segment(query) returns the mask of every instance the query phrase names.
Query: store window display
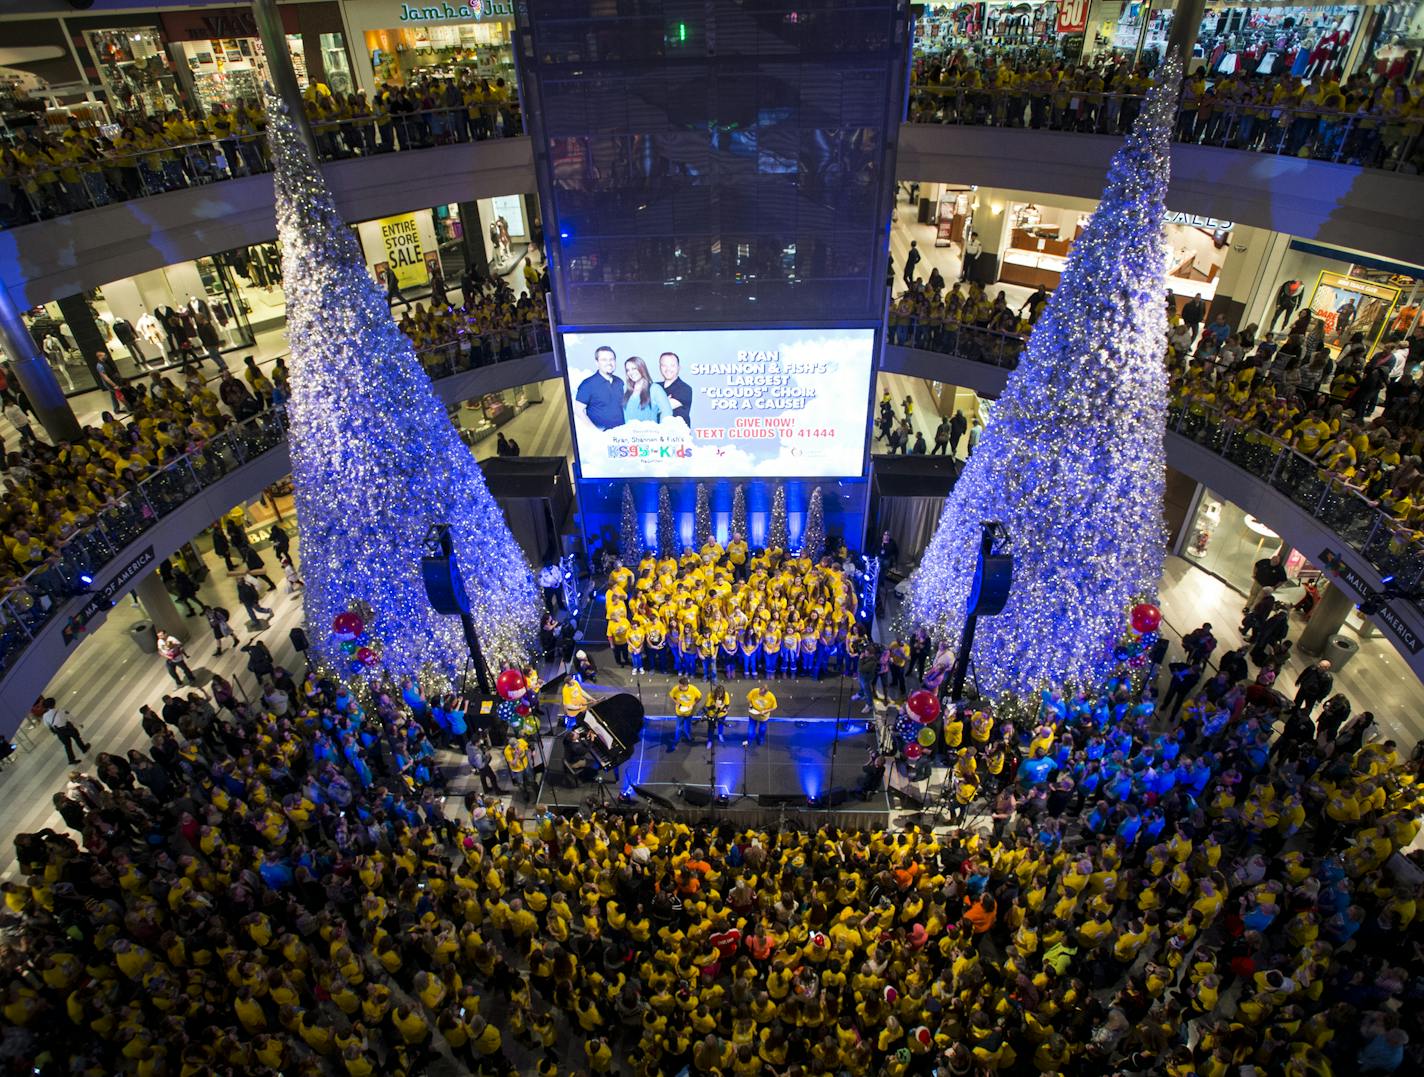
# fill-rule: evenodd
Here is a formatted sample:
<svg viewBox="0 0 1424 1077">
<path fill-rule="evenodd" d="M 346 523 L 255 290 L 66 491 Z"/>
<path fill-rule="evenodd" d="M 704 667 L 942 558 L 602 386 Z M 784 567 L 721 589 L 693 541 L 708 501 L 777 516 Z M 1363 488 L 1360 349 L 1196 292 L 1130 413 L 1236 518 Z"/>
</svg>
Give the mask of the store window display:
<svg viewBox="0 0 1424 1077">
<path fill-rule="evenodd" d="M 97 381 L 78 345 L 75 333 L 66 324 L 55 305 L 35 307 L 21 317 L 66 394 L 88 391 L 96 387 Z"/>
<path fill-rule="evenodd" d="M 1082 46 L 1082 33 L 1059 33 L 1059 3 L 1050 0 L 1040 3 L 1026 3 L 1009 0 L 988 3 L 978 2 L 930 3 L 916 20 L 914 51 L 917 56 L 932 56 L 969 48 L 991 49 L 997 52 L 1038 53 L 1076 56 Z"/>
<path fill-rule="evenodd" d="M 1190 561 L 1245 594 L 1250 590 L 1254 565 L 1263 557 L 1269 557 L 1284 547 L 1279 535 L 1255 517 L 1209 490 L 1203 489 L 1191 527 L 1186 532 L 1182 553 Z"/>
<path fill-rule="evenodd" d="M 500 78 L 512 86 L 515 78 L 511 40 L 512 22 L 480 21 L 366 31 L 365 41 L 377 86 L 385 83 L 403 85 L 420 78 L 484 78 L 492 82 Z"/>
<path fill-rule="evenodd" d="M 474 452 L 478 459 L 496 455 L 497 434 L 503 429 L 507 433 L 509 424 L 526 410 L 544 401 L 543 384 L 536 382 L 500 392 L 486 394 L 478 399 L 466 401 L 460 409 L 458 419 L 461 438 Z M 520 451 L 527 451 L 528 446 L 522 446 Z"/>
<path fill-rule="evenodd" d="M 182 107 L 178 80 L 167 59 L 161 34 L 157 29 L 137 27 L 102 30 L 86 30 L 83 35 L 114 111 L 149 116 L 161 115 Z"/>
</svg>

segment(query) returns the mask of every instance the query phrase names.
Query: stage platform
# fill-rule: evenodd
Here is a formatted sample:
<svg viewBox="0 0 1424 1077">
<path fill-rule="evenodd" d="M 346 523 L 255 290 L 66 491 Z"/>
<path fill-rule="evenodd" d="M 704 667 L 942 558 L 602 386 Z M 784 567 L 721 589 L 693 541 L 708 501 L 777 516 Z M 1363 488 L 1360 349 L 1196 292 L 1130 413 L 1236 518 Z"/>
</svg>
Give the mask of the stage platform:
<svg viewBox="0 0 1424 1077">
<path fill-rule="evenodd" d="M 722 741 L 707 750 L 705 720 L 694 719 L 695 740 L 672 747 L 676 726 L 667 692 L 677 679 L 664 673 L 633 677 L 630 670 L 604 667 L 597 683 L 586 686 L 597 697 L 626 691 L 640 698 L 647 716 L 642 735 L 632 757 L 600 789 L 595 782 L 576 783 L 565 773 L 563 737 L 554 738 L 538 799 L 541 808 L 583 807 L 590 798 L 611 798 L 629 794 L 664 811 L 763 820 L 770 816 L 835 812 L 846 825 L 883 825 L 893 806 L 884 789 L 863 801 L 855 793 L 875 739 L 873 716 L 861 701 L 851 701 L 856 682 L 841 677 L 726 681 L 733 702 Z M 748 730 L 746 692 L 757 683 L 765 683 L 779 699 L 763 743 L 744 745 Z M 708 683 L 700 678 L 693 682 L 705 692 Z"/>
</svg>

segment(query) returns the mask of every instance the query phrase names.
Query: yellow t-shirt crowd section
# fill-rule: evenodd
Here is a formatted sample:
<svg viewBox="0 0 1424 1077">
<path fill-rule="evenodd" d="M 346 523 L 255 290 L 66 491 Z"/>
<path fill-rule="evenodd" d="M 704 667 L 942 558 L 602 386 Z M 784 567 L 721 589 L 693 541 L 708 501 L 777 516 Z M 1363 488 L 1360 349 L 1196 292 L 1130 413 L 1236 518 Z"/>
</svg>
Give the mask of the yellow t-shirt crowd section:
<svg viewBox="0 0 1424 1077">
<path fill-rule="evenodd" d="M 365 710 L 338 688 L 307 677 L 284 718 L 240 704 L 185 743 L 150 714 L 151 747 L 71 782 L 59 810 L 80 838 L 48 832 L 18 839 L 19 880 L 4 883 L 7 1058 L 42 1075 L 485 1073 L 765 1075 L 1059 1073 L 1229 1077 L 1243 1071 L 1312 1077 L 1398 1069 L 1421 1016 L 1403 997 L 1424 969 L 1416 934 L 1420 885 L 1386 866 L 1419 832 L 1421 754 L 1405 761 L 1392 742 L 1362 744 L 1362 726 L 1270 740 L 1279 703 L 1238 686 L 1216 704 L 1195 697 L 1182 727 L 1162 728 L 1120 688 L 1093 699 L 1051 695 L 1022 727 L 991 717 L 990 741 L 1026 755 L 1016 783 L 992 780 L 993 829 L 889 832 L 841 829 L 820 818 L 770 829 L 604 813 L 526 818 L 471 796 L 471 821 L 453 823 L 405 765 L 426 738 L 394 687 Z"/>
<path fill-rule="evenodd" d="M 112 138 L 72 117 L 63 128 L 19 129 L 14 141 L 0 145 L 0 183 L 23 197 L 11 210 L 13 224 L 225 178 L 269 170 L 265 107 L 259 99 L 248 98 L 231 105 L 216 102 L 207 114 L 177 110 L 148 116 L 120 115 Z M 406 86 L 384 84 L 371 99 L 364 92 L 336 93 L 317 83 L 304 91 L 304 107 L 324 158 L 409 149 L 520 132 L 517 103 L 505 81 L 466 76 L 456 79 L 419 78 Z"/>
<path fill-rule="evenodd" d="M 1256 150 L 1345 159 L 1373 166 L 1421 152 L 1418 135 L 1424 128 L 1424 72 L 1391 76 L 1360 72 L 1343 79 L 1332 70 L 1307 80 L 1285 72 L 1264 76 L 1235 73 L 1208 77 L 1200 69 L 1183 81 L 1175 133 L 1176 139 Z M 924 58 L 916 63 L 910 110 L 911 122 L 985 124 L 1124 134 L 1130 126 L 1152 81 L 1145 68 L 1109 58 L 1099 65 L 1043 62 L 990 53 L 978 58 L 962 52 L 943 58 Z"/>
<path fill-rule="evenodd" d="M 854 661 L 866 642 L 855 616 L 857 596 L 838 564 L 829 559 L 817 563 L 807 556 L 791 556 L 777 547 L 751 551 L 743 538 L 734 535 L 724 548 L 715 538 L 677 558 L 645 555 L 634 569 L 620 563 L 610 572 L 605 601 L 608 637 L 617 663 L 631 665 L 635 673 L 650 670 L 711 676 L 719 667 L 748 677 L 802 674 L 819 677 L 835 662 Z"/>
</svg>

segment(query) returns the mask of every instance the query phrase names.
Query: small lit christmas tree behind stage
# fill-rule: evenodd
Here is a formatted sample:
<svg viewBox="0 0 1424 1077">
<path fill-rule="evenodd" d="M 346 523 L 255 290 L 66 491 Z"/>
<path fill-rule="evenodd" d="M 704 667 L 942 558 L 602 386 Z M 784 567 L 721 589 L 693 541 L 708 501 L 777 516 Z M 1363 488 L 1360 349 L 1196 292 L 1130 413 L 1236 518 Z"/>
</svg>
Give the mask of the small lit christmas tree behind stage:
<svg viewBox="0 0 1424 1077">
<path fill-rule="evenodd" d="M 352 608 L 362 613 L 378 657 L 371 672 L 453 674 L 464 668 L 466 652 L 458 619 L 436 614 L 427 599 L 420 571 L 423 541 L 432 522 L 450 523 L 476 627 L 489 665 L 524 659 L 541 610 L 534 581 L 473 456 L 459 437 L 406 336 L 396 327 L 383 292 L 370 277 L 355 237 L 338 214 L 326 182 L 278 101 L 269 96 L 268 111 L 291 352 L 290 442 L 298 526 L 301 534 L 307 629 L 316 653 L 344 672 L 350 664 L 331 628 L 334 617 Z"/>
<path fill-rule="evenodd" d="M 1112 666 L 1112 645 L 1120 638 L 1131 603 L 1154 598 L 1164 561 L 1165 312 L 1167 253 L 1163 229 L 1169 166 L 1168 145 L 1181 65 L 1171 60 L 1110 168 L 1102 201 L 1071 250 L 1066 268 L 993 412 L 993 417 L 952 492 L 911 586 L 909 618 L 941 638 L 957 643 L 964 624 L 983 520 L 1003 523 L 1017 564 L 1008 606 L 1000 615 L 980 621 L 971 655 L 981 689 L 994 696 L 1028 693 L 1045 686 L 1094 684 Z"/>
</svg>

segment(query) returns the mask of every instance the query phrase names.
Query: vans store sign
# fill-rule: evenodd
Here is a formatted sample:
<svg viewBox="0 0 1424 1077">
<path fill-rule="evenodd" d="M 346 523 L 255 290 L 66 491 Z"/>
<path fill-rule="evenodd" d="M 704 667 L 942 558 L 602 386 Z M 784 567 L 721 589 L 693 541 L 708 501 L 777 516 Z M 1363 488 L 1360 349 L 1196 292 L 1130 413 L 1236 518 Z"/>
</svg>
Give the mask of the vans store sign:
<svg viewBox="0 0 1424 1077">
<path fill-rule="evenodd" d="M 399 5 L 399 21 L 403 23 L 423 23 L 445 21 L 514 18 L 514 0 L 472 0 L 462 4 L 443 3 L 430 5 L 405 3 Z"/>
</svg>

